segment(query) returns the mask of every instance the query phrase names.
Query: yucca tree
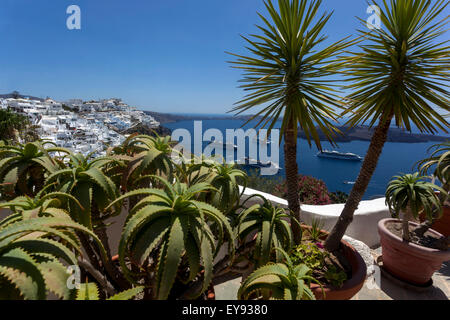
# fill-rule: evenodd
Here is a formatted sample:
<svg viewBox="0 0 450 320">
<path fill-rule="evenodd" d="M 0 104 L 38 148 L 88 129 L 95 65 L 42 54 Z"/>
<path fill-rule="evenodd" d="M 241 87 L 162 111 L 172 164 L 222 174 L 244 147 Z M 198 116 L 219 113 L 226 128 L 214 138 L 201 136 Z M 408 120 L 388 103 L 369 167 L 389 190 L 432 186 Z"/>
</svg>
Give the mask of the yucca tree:
<svg viewBox="0 0 450 320">
<path fill-rule="evenodd" d="M 276 264 L 270 263 L 254 271 L 242 284 L 238 292 L 238 300 L 259 299 L 296 300 L 315 300 L 315 297 L 309 286 L 311 282 L 319 283 L 316 279 L 312 277 L 311 270 L 307 266 L 302 264 L 294 266 L 290 258 L 283 250 L 276 248 L 284 256 L 285 262 Z"/>
<path fill-rule="evenodd" d="M 278 0 L 278 11 L 270 0 L 264 2 L 271 18 L 266 18 L 259 14 L 264 24 L 258 27 L 262 35 L 252 35 L 251 39 L 244 37 L 251 55 L 247 56 L 232 54 L 238 58 L 231 65 L 244 71 L 241 88 L 250 93 L 231 110 L 240 114 L 259 106 L 263 107 L 250 121 L 262 115 L 257 125 L 268 126 L 269 132 L 282 116 L 281 132 L 284 137 L 284 146 L 285 164 L 288 192 L 287 198 L 291 210 L 296 218 L 300 219 L 299 191 L 297 182 L 298 174 L 297 154 L 298 126 L 303 130 L 310 145 L 313 140 L 320 150 L 321 144 L 317 129 L 317 125 L 331 142 L 338 131 L 332 122 L 337 116 L 333 107 L 340 107 L 331 78 L 340 68 L 340 63 L 334 59 L 343 49 L 351 44 L 345 40 L 325 45 L 326 37 L 323 31 L 332 14 L 319 13 L 322 0 Z M 301 241 L 301 230 L 293 223 L 294 235 L 297 243 Z"/>
<path fill-rule="evenodd" d="M 87 234 L 95 241 L 101 250 L 101 254 L 105 254 L 100 241 L 92 231 L 74 222 L 67 215 L 63 217 L 45 217 L 34 218 L 8 223 L 0 222 L 0 299 L 12 299 L 41 300 L 46 299 L 49 292 L 51 292 L 61 299 L 73 299 L 75 292 L 67 287 L 67 281 L 70 275 L 67 271 L 67 265 L 78 265 L 78 258 L 82 253 L 80 244 L 75 231 Z"/>
<path fill-rule="evenodd" d="M 435 110 L 435 106 L 449 111 L 448 75 L 450 63 L 449 55 L 450 51 L 446 41 L 439 43 L 439 37 L 446 33 L 445 26 L 448 21 L 448 16 L 441 20 L 437 19 L 449 4 L 448 0 L 439 0 L 434 2 L 427 0 L 392 0 L 383 2 L 380 15 L 382 27 L 371 32 L 360 31 L 367 39 L 358 52 L 354 52 L 347 56 L 347 80 L 352 83 L 347 87 L 353 91 L 348 98 L 349 106 L 344 115 L 351 114 L 348 124 L 352 126 L 369 121 L 370 127 L 376 125 L 369 148 L 356 181 L 338 221 L 327 240 L 325 245 L 328 250 L 334 251 L 339 248 L 341 240 L 353 218 L 354 213 L 367 189 L 375 170 L 393 120 L 396 126 L 411 131 L 412 125 L 416 126 L 420 131 L 434 133 L 439 129 L 447 131 L 449 126 L 447 120 Z"/>
<path fill-rule="evenodd" d="M 14 145 L 4 145 L 0 146 L 0 181 L 3 186 L 4 197 L 10 198 L 20 195 L 26 195 L 33 197 L 42 189 L 45 179 L 45 173 L 59 169 L 58 162 L 53 161 L 49 153 L 58 149 L 52 148 L 46 149 L 45 147 L 48 143 L 41 141 L 29 143 L 24 145 L 20 144 Z"/>
<path fill-rule="evenodd" d="M 203 284 L 200 292 L 190 292 L 191 296 L 197 296 L 206 291 L 213 277 L 213 261 L 224 241 L 228 240 L 230 252 L 234 252 L 234 235 L 230 225 L 223 213 L 207 203 L 196 200 L 201 193 L 210 191 L 213 187 L 206 183 L 199 183 L 191 186 L 178 182 L 173 185 L 163 178 L 154 175 L 153 179 L 157 180 L 164 185 L 164 190 L 158 189 L 140 189 L 129 192 L 116 200 L 117 202 L 129 197 L 144 196 L 130 212 L 119 245 L 119 259 L 122 271 L 129 281 L 137 284 L 144 274 L 148 274 L 149 267 L 156 275 L 146 283 L 151 289 L 152 297 L 159 299 L 167 299 L 176 280 L 186 283 L 193 281 L 203 270 Z M 216 234 L 211 231 L 211 223 L 215 225 Z M 189 271 L 185 275 L 180 269 Z M 132 264 L 131 268 L 126 259 Z"/>
<path fill-rule="evenodd" d="M 424 181 L 425 177 L 419 175 L 419 173 L 414 173 L 401 176 L 395 176 L 390 182 L 386 191 L 386 201 L 394 217 L 399 218 L 400 214 L 403 214 L 402 220 L 403 230 L 403 240 L 408 242 L 411 241 L 411 235 L 409 229 L 409 222 L 418 219 L 420 214 L 424 214 L 429 221 L 433 221 L 433 218 L 442 216 L 442 205 L 440 199 L 435 193 L 435 189 L 444 192 L 441 188 L 429 182 Z"/>
<path fill-rule="evenodd" d="M 286 219 L 292 217 L 282 208 L 274 207 L 271 202 L 261 196 L 257 195 L 245 200 L 248 201 L 256 197 L 261 199 L 262 203 L 253 205 L 239 214 L 237 225 L 238 234 L 241 241 L 248 241 L 247 236 L 256 234 L 256 240 L 255 247 L 253 251 L 253 259 L 257 267 L 267 264 L 270 260 L 274 248 L 280 248 L 289 252 L 294 243 L 293 235 L 291 227 Z M 276 251 L 277 262 L 281 260 L 282 256 L 280 251 Z"/>
</svg>

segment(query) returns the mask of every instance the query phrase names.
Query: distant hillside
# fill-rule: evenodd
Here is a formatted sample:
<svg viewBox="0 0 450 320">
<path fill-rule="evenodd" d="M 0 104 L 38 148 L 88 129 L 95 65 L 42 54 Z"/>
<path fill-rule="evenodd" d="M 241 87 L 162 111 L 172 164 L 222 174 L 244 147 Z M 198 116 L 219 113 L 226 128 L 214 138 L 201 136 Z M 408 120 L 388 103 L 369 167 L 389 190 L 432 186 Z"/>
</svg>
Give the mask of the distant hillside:
<svg viewBox="0 0 450 320">
<path fill-rule="evenodd" d="M 194 120 L 219 120 L 217 119 L 224 120 L 248 120 L 253 116 L 251 115 L 236 116 L 230 115 L 185 115 L 165 113 L 161 113 L 149 111 L 143 111 L 147 114 L 155 118 L 159 122 L 163 124 L 166 123 L 170 123 L 179 121 Z"/>
<path fill-rule="evenodd" d="M 407 131 L 401 129 L 395 128 L 390 128 L 388 135 L 388 142 L 413 143 L 434 142 L 432 141 L 440 142 L 445 141 L 450 139 L 449 137 L 427 134 L 423 134 L 411 133 Z M 375 129 L 367 126 L 359 126 L 352 128 L 342 126 L 338 129 L 344 134 L 336 137 L 334 142 L 348 142 L 356 140 L 365 141 L 370 141 L 373 135 Z M 320 129 L 318 131 L 320 140 L 323 141 L 328 140 Z M 299 135 L 301 138 L 305 138 L 306 136 L 304 132 L 300 130 Z"/>
<path fill-rule="evenodd" d="M 171 130 L 163 126 L 159 126 L 156 128 L 151 128 L 145 125 L 141 124 L 138 125 L 130 128 L 119 133 L 124 134 L 133 134 L 135 133 L 149 135 L 154 137 L 155 133 L 159 135 L 160 136 L 169 136 L 173 133 L 172 132 Z"/>
<path fill-rule="evenodd" d="M 0 98 L 4 99 L 13 98 L 17 98 L 21 99 L 28 98 L 32 100 L 44 101 L 45 99 L 37 97 L 27 95 L 19 94 L 21 93 L 16 93 L 12 92 L 14 93 L 4 94 L 0 94 Z"/>
</svg>

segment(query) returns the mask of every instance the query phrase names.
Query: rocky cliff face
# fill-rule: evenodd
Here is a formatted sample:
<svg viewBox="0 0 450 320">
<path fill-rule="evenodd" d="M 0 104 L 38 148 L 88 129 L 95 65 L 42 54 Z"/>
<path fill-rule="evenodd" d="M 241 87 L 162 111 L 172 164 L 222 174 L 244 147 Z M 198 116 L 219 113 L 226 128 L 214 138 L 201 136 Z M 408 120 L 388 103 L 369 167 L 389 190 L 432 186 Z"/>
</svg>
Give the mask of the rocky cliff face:
<svg viewBox="0 0 450 320">
<path fill-rule="evenodd" d="M 431 142 L 435 141 L 440 142 L 450 139 L 447 137 L 428 134 L 419 134 L 411 133 L 407 131 L 401 129 L 395 128 L 390 128 L 388 135 L 388 141 L 391 142 L 414 143 Z M 344 127 L 337 127 L 342 133 L 342 135 L 337 135 L 334 140 L 336 142 L 349 142 L 355 140 L 370 141 L 372 137 L 374 132 L 374 128 L 370 128 L 366 126 L 360 126 L 352 128 Z M 321 141 L 325 141 L 328 139 L 326 137 L 320 129 L 318 129 L 319 137 Z M 304 138 L 306 137 L 305 133 L 302 131 L 299 132 L 299 137 Z"/>
<path fill-rule="evenodd" d="M 161 126 L 160 126 L 156 128 L 151 128 L 145 125 L 141 124 L 137 125 L 120 133 L 125 134 L 132 134 L 136 133 L 141 134 L 152 136 L 155 136 L 155 133 L 159 135 L 160 136 L 167 136 L 172 134 L 171 130 L 165 127 Z"/>
</svg>

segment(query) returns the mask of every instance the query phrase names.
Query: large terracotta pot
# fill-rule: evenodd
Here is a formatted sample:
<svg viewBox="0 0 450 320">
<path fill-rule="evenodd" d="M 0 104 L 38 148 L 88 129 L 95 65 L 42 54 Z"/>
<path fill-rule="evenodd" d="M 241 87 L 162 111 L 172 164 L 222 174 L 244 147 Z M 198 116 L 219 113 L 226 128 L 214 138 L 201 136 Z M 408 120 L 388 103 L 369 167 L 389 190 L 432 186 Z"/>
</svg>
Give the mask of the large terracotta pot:
<svg viewBox="0 0 450 320">
<path fill-rule="evenodd" d="M 432 229 L 440 233 L 445 236 L 450 236 L 450 203 L 448 200 L 443 207 L 443 213 L 442 217 L 435 222 L 432 226 Z M 425 215 L 421 214 L 419 218 L 420 222 L 423 223 L 426 219 Z M 439 195 L 439 193 L 436 194 Z"/>
<path fill-rule="evenodd" d="M 443 209 L 443 216 L 433 224 L 432 229 L 440 233 L 445 236 L 450 236 L 450 207 L 449 205 L 445 205 Z"/>
<path fill-rule="evenodd" d="M 444 262 L 450 260 L 450 250 L 444 251 L 428 248 L 404 241 L 399 237 L 391 233 L 386 226 L 391 223 L 397 223 L 402 221 L 397 219 L 384 219 L 379 222 L 378 227 L 382 249 L 383 266 L 388 272 L 402 280 L 417 285 L 427 285 L 430 281 L 435 271 L 439 270 Z M 433 230 L 428 230 L 438 236 L 442 236 L 441 234 Z M 410 224 L 417 226 L 416 222 Z"/>
<path fill-rule="evenodd" d="M 341 288 L 337 289 L 330 286 L 324 285 L 322 289 L 318 284 L 311 284 L 310 288 L 313 292 L 317 300 L 349 300 L 359 292 L 364 284 L 365 280 L 366 280 L 367 270 L 366 264 L 361 256 L 350 244 L 345 241 L 341 241 L 344 248 L 344 253 L 350 264 L 352 269 L 352 277 L 345 282 Z M 328 237 L 328 232 L 322 231 L 326 234 L 324 238 Z M 311 228 L 307 226 L 302 226 L 303 229 Z"/>
</svg>

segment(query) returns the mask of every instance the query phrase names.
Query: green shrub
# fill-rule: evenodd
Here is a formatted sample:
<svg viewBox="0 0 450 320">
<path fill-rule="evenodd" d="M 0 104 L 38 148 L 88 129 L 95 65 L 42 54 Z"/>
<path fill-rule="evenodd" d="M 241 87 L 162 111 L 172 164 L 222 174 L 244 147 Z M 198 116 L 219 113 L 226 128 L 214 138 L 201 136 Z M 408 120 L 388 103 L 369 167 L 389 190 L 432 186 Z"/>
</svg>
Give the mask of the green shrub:
<svg viewBox="0 0 450 320">
<path fill-rule="evenodd" d="M 300 199 L 301 203 L 311 205 L 325 205 L 333 203 L 330 197 L 329 192 L 326 185 L 323 181 L 313 177 L 304 175 L 299 175 L 298 179 Z M 287 183 L 283 183 L 276 185 L 272 193 L 279 196 L 283 198 L 287 197 Z"/>
<path fill-rule="evenodd" d="M 320 281 L 328 283 L 337 288 L 341 287 L 347 279 L 345 271 L 331 261 L 329 252 L 324 251 L 320 243 L 314 244 L 316 243 L 307 242 L 296 247 L 290 252 L 290 257 L 294 265 L 298 265 L 303 264 L 313 270 L 313 276 Z"/>
</svg>

